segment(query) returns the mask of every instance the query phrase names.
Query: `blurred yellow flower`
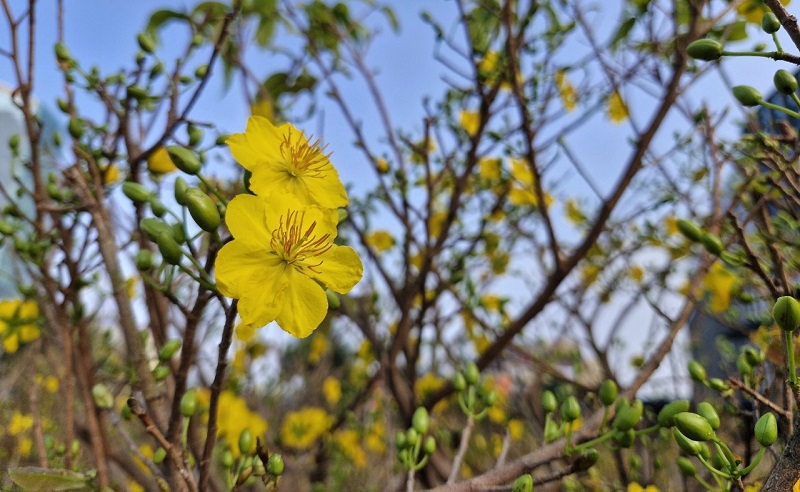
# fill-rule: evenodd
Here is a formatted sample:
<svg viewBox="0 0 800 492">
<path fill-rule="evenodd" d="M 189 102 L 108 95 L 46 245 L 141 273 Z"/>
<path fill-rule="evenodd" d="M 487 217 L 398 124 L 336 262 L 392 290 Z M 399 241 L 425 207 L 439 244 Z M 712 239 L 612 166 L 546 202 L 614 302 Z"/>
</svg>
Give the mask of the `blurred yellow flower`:
<svg viewBox="0 0 800 492">
<path fill-rule="evenodd" d="M 377 230 L 368 234 L 365 238 L 367 244 L 378 253 L 381 253 L 390 249 L 395 245 L 395 239 L 388 230 Z"/>
<path fill-rule="evenodd" d="M 341 383 L 338 379 L 332 376 L 328 376 L 323 382 L 322 387 L 323 396 L 328 404 L 335 407 L 339 402 L 342 395 Z"/>
<path fill-rule="evenodd" d="M 479 162 L 479 175 L 481 179 L 491 182 L 500 180 L 501 176 L 501 170 L 502 160 L 499 158 L 482 158 Z"/>
<path fill-rule="evenodd" d="M 242 194 L 234 198 L 228 206 L 225 220 L 234 238 L 221 249 L 216 261 L 216 279 L 219 290 L 225 296 L 239 299 L 239 312 L 243 322 L 258 327 L 277 321 L 281 328 L 298 338 L 305 338 L 319 326 L 327 313 L 328 304 L 324 288 L 320 284 L 341 295 L 349 292 L 361 278 L 363 270 L 361 260 L 352 248 L 333 244 L 337 234 L 338 213 L 334 210 L 302 205 L 290 196 L 280 199 L 263 200 L 255 196 Z"/>
<path fill-rule="evenodd" d="M 0 336 L 2 336 L 2 344 L 6 353 L 15 353 L 19 348 L 20 344 L 30 343 L 40 337 L 40 330 L 38 325 L 39 317 L 38 305 L 34 300 L 11 299 L 0 300 Z"/>
<path fill-rule="evenodd" d="M 362 468 L 366 466 L 366 454 L 361 445 L 358 433 L 350 428 L 337 431 L 334 435 L 334 441 L 344 455 L 346 457 L 358 468 Z"/>
<path fill-rule="evenodd" d="M 300 450 L 304 450 L 308 449 L 327 433 L 334 420 L 324 409 L 316 407 L 305 407 L 300 410 L 287 413 L 284 418 L 281 430 L 281 439 L 283 445 Z"/>
<path fill-rule="evenodd" d="M 747 23 L 754 24 L 761 24 L 764 13 L 769 12 L 769 9 L 763 1 L 764 0 L 746 0 L 737 6 L 737 13 L 744 18 Z M 781 0 L 781 4 L 785 6 L 789 4 L 791 0 Z"/>
<path fill-rule="evenodd" d="M 732 294 L 738 282 L 736 277 L 733 273 L 726 269 L 722 263 L 718 261 L 712 265 L 703 282 L 704 290 L 709 293 L 710 297 L 708 305 L 712 313 L 720 313 L 728 309 L 730 305 Z"/>
<path fill-rule="evenodd" d="M 634 282 L 639 283 L 643 280 L 644 274 L 644 270 L 639 265 L 634 265 L 630 268 L 629 275 Z"/>
<path fill-rule="evenodd" d="M 33 445 L 33 441 L 29 436 L 24 438 L 20 439 L 17 445 L 17 452 L 20 456 L 25 457 L 30 456 L 32 449 Z"/>
<path fill-rule="evenodd" d="M 311 339 L 311 341 L 308 358 L 308 362 L 313 365 L 318 364 L 322 358 L 323 355 L 328 351 L 329 345 L 327 338 L 323 333 L 319 333 Z"/>
<path fill-rule="evenodd" d="M 627 488 L 627 492 L 658 492 L 661 490 L 657 486 L 653 485 L 649 485 L 645 487 L 636 482 L 631 482 Z"/>
<path fill-rule="evenodd" d="M 567 112 L 571 112 L 577 107 L 577 93 L 574 87 L 568 79 L 567 79 L 565 70 L 560 70 L 555 75 L 555 79 L 556 87 L 558 91 L 563 105 Z"/>
<path fill-rule="evenodd" d="M 608 99 L 607 104 L 607 114 L 611 122 L 615 124 L 621 123 L 628 118 L 629 114 L 627 106 L 619 92 L 615 91 Z"/>
<path fill-rule="evenodd" d="M 518 206 L 524 205 L 539 206 L 539 201 L 535 189 L 535 185 L 536 181 L 527 163 L 520 159 L 511 159 L 511 174 L 515 181 L 509 193 L 509 199 L 512 204 Z M 551 196 L 544 192 L 545 206 L 549 206 L 553 200 Z"/>
<path fill-rule="evenodd" d="M 171 159 L 165 147 L 161 146 L 147 159 L 147 166 L 149 171 L 155 174 L 167 174 L 177 170 L 177 168 Z"/>
<path fill-rule="evenodd" d="M 378 421 L 371 428 L 365 439 L 365 446 L 368 450 L 378 454 L 382 454 L 386 452 L 386 444 L 385 427 L 382 421 Z"/>
<path fill-rule="evenodd" d="M 238 442 L 240 434 L 244 429 L 249 429 L 255 442 L 256 437 L 263 437 L 268 427 L 267 422 L 258 414 L 250 410 L 245 400 L 228 389 L 220 393 L 219 401 L 218 428 L 217 435 L 227 442 L 234 456 L 239 456 Z"/>
<path fill-rule="evenodd" d="M 573 198 L 569 198 L 565 203 L 565 214 L 567 219 L 573 224 L 577 226 L 585 226 L 588 222 L 588 218 L 581 208 L 578 202 Z"/>
<path fill-rule="evenodd" d="M 26 432 L 33 427 L 33 417 L 30 415 L 24 415 L 16 410 L 12 414 L 12 416 L 7 428 L 8 434 L 12 436 L 17 436 Z"/>
<path fill-rule="evenodd" d="M 315 204 L 325 208 L 344 207 L 348 202 L 347 194 L 336 170 L 331 163 L 320 141 L 309 142 L 303 133 L 288 122 L 276 127 L 266 118 L 258 116 L 250 116 L 245 133 L 235 134 L 228 138 L 227 142 L 234 157 L 243 167 L 252 172 L 250 187 L 253 192 L 264 197 L 270 195 L 273 202 L 282 203 L 291 198 L 307 204 Z"/>
<path fill-rule="evenodd" d="M 525 425 L 521 420 L 515 419 L 511 419 L 508 423 L 508 430 L 511 441 L 516 442 L 521 441 L 524 436 L 525 429 Z"/>
<path fill-rule="evenodd" d="M 118 182 L 121 178 L 118 166 L 112 163 L 107 166 L 101 170 L 102 174 L 102 178 L 103 184 L 108 185 Z"/>
<path fill-rule="evenodd" d="M 478 112 L 474 111 L 463 111 L 463 110 L 459 112 L 459 123 L 463 129 L 467 132 L 468 135 L 473 136 L 477 133 L 479 126 L 480 120 L 480 116 Z"/>
<path fill-rule="evenodd" d="M 274 106 L 272 100 L 269 96 L 265 96 L 256 100 L 251 106 L 251 115 L 256 116 L 263 117 L 269 120 L 274 120 Z"/>
</svg>

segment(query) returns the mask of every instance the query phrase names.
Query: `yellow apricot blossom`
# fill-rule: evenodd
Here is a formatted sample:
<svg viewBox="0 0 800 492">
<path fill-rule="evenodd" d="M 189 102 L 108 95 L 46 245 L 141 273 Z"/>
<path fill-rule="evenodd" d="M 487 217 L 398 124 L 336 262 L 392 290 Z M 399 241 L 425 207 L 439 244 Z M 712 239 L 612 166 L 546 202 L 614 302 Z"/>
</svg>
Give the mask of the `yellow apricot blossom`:
<svg viewBox="0 0 800 492">
<path fill-rule="evenodd" d="M 459 114 L 459 122 L 462 128 L 466 131 L 468 135 L 473 136 L 477 133 L 480 121 L 480 116 L 478 112 L 474 111 L 460 111 Z"/>
<path fill-rule="evenodd" d="M 147 166 L 149 171 L 155 174 L 168 174 L 178 169 L 169 156 L 166 148 L 162 146 L 157 149 L 147 160 Z"/>
<path fill-rule="evenodd" d="M 321 324 L 327 312 L 327 296 L 320 284 L 337 293 L 344 294 L 350 291 L 361 278 L 363 271 L 361 260 L 351 247 L 334 245 L 338 215 L 335 210 L 303 205 L 290 196 L 282 200 L 263 200 L 255 196 L 242 194 L 234 198 L 227 208 L 226 223 L 234 239 L 222 248 L 216 261 L 216 279 L 219 290 L 225 296 L 239 299 L 239 313 L 244 323 L 259 327 L 275 321 L 287 332 L 298 338 L 306 338 Z"/>
<path fill-rule="evenodd" d="M 245 133 L 235 134 L 228 138 L 227 142 L 234 157 L 245 169 L 251 171 L 250 188 L 256 194 L 262 196 L 270 195 L 273 202 L 282 202 L 291 196 L 302 203 L 314 204 L 324 208 L 344 207 L 348 202 L 346 191 L 320 140 L 309 142 L 304 133 L 288 122 L 276 127 L 267 117 L 251 116 L 248 121 Z"/>
<path fill-rule="evenodd" d="M 297 411 L 288 413 L 284 418 L 281 430 L 281 440 L 283 445 L 300 450 L 308 449 L 327 433 L 335 419 L 323 409 L 318 407 L 305 407 Z"/>
<path fill-rule="evenodd" d="M 515 181 L 509 193 L 509 199 L 513 205 L 519 206 L 524 205 L 531 205 L 535 207 L 539 207 L 539 201 L 535 189 L 535 184 L 536 180 L 526 162 L 520 159 L 511 159 L 511 174 Z M 553 200 L 549 194 L 544 192 L 545 206 L 549 206 Z"/>
<path fill-rule="evenodd" d="M 727 270 L 723 264 L 718 261 L 713 264 L 704 279 L 703 286 L 705 290 L 710 296 L 708 307 L 712 313 L 720 313 L 728 309 L 730 305 L 733 291 L 737 285 L 737 278 L 731 271 Z"/>
<path fill-rule="evenodd" d="M 241 432 L 248 428 L 254 438 L 260 436 L 262 439 L 268 428 L 267 422 L 258 414 L 251 411 L 245 400 L 230 390 L 225 390 L 220 393 L 219 400 L 219 411 L 217 424 L 218 428 L 217 435 L 228 443 L 230 449 L 234 456 L 239 456 L 240 452 L 237 444 Z"/>
<path fill-rule="evenodd" d="M 555 79 L 556 87 L 558 91 L 563 105 L 567 112 L 571 112 L 574 111 L 577 105 L 577 92 L 566 76 L 565 70 L 560 70 L 555 75 Z"/>
<path fill-rule="evenodd" d="M 323 381 L 322 388 L 323 396 L 328 404 L 335 407 L 341 399 L 342 394 L 341 383 L 335 376 L 329 376 Z"/>
<path fill-rule="evenodd" d="M 357 468 L 364 468 L 366 465 L 366 454 L 360 443 L 360 439 L 358 434 L 355 430 L 349 429 L 344 429 L 337 431 L 334 435 L 334 441 L 344 456 L 350 460 Z"/>
<path fill-rule="evenodd" d="M 34 300 L 11 299 L 0 300 L 0 337 L 2 337 L 2 345 L 6 353 L 15 353 L 21 344 L 30 343 L 40 337 L 40 330 L 38 324 L 39 313 L 37 304 Z"/>
<path fill-rule="evenodd" d="M 615 91 L 609 98 L 607 102 L 607 109 L 606 107 L 607 114 L 611 122 L 615 124 L 620 124 L 628 118 L 629 114 L 627 106 L 619 92 Z"/>
<path fill-rule="evenodd" d="M 391 233 L 386 230 L 377 230 L 368 234 L 365 239 L 367 244 L 378 253 L 381 253 L 390 249 L 394 246 L 395 240 Z"/>
</svg>

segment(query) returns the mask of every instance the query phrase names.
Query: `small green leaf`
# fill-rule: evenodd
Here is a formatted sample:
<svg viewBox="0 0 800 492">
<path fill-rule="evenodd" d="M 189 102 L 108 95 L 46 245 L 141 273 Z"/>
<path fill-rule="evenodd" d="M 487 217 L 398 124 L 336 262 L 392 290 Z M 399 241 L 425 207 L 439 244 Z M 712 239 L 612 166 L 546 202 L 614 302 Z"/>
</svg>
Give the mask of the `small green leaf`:
<svg viewBox="0 0 800 492">
<path fill-rule="evenodd" d="M 68 470 L 52 469 L 37 467 L 20 467 L 18 468 L 10 468 L 8 471 L 10 478 L 25 491 L 91 491 L 95 488 L 92 485 L 92 478 L 86 475 Z"/>
</svg>

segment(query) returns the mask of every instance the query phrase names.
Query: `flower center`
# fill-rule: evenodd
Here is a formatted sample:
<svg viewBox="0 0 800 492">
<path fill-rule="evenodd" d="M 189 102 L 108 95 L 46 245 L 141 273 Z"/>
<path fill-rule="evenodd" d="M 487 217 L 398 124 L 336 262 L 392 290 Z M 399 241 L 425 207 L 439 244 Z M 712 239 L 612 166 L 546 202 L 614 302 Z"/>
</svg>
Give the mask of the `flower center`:
<svg viewBox="0 0 800 492">
<path fill-rule="evenodd" d="M 286 215 L 281 216 L 278 228 L 272 232 L 271 247 L 287 264 L 294 265 L 297 269 L 307 268 L 316 273 L 320 273 L 315 269 L 323 263 L 320 259 L 318 263 L 311 264 L 305 262 L 309 259 L 320 256 L 332 248 L 332 243 L 330 239 L 330 234 L 324 234 L 318 238 L 312 235 L 317 225 L 316 221 L 311 222 L 310 226 L 306 229 L 304 224 L 305 212 L 288 210 Z"/>
<path fill-rule="evenodd" d="M 284 137 L 280 145 L 280 151 L 289 172 L 292 176 L 305 175 L 313 177 L 318 177 L 324 169 L 328 161 L 330 154 L 323 153 L 327 147 L 320 147 L 320 139 L 315 140 L 313 143 L 303 142 L 302 133 L 293 140 L 292 129 L 290 129 Z"/>
</svg>

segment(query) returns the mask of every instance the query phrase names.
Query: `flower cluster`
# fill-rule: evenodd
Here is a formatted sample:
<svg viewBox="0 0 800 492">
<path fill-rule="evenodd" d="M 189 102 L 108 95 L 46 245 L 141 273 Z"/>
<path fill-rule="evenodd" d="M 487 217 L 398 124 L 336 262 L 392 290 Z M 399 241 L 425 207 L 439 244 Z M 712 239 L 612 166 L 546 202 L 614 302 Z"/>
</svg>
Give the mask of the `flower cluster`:
<svg viewBox="0 0 800 492">
<path fill-rule="evenodd" d="M 363 265 L 353 248 L 334 244 L 339 218 L 337 208 L 346 206 L 348 199 L 345 189 L 319 140 L 310 142 L 300 130 L 288 123 L 276 127 L 265 117 L 251 116 L 244 134 L 235 134 L 227 140 L 234 158 L 251 173 L 250 188 L 255 195 L 243 194 L 234 198 L 227 208 L 226 223 L 234 239 L 220 250 L 216 263 L 216 279 L 218 288 L 223 295 L 239 299 L 239 312 L 244 324 L 261 327 L 275 320 L 286 331 L 296 337 L 305 338 L 319 326 L 327 313 L 328 299 L 325 288 L 340 294 L 348 293 L 362 277 Z"/>
<path fill-rule="evenodd" d="M 30 343 L 40 337 L 38 306 L 35 301 L 18 299 L 6 299 L 0 301 L 0 334 L 3 348 L 6 353 L 15 353 L 19 348 L 20 344 Z"/>
</svg>

